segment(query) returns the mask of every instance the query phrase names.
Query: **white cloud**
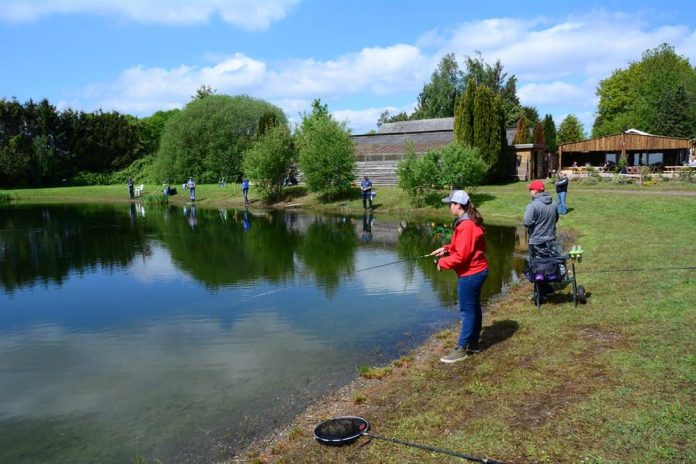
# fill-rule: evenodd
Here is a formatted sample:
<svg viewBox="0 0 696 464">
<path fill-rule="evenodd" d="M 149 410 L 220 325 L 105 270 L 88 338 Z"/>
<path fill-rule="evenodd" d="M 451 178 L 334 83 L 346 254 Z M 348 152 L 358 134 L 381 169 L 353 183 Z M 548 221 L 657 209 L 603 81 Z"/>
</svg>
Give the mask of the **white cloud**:
<svg viewBox="0 0 696 464">
<path fill-rule="evenodd" d="M 84 90 L 83 97 L 91 101 L 94 108 L 112 109 L 139 114 L 147 114 L 163 108 L 181 107 L 201 85 L 208 85 L 222 94 L 236 94 L 247 93 L 254 96 L 267 99 L 282 107 L 291 117 L 308 108 L 312 98 L 338 98 L 363 93 L 374 95 L 386 95 L 402 91 L 417 92 L 423 80 L 423 73 L 430 73 L 429 59 L 423 56 L 416 47 L 398 44 L 387 48 L 369 48 L 328 61 L 298 60 L 277 63 L 272 70 L 268 64 L 238 53 L 210 66 L 196 66 L 182 65 L 169 69 L 137 65 L 122 72 L 114 82 L 95 84 Z"/>
<path fill-rule="evenodd" d="M 377 130 L 377 122 L 382 113 L 386 110 L 392 115 L 398 114 L 403 111 L 409 113 L 413 111 L 415 105 L 407 105 L 409 106 L 398 108 L 393 106 L 381 107 L 377 107 L 358 110 L 348 109 L 335 110 L 331 113 L 339 121 L 347 121 L 348 126 L 352 128 L 354 134 L 362 134 L 367 132 L 372 129 Z"/>
<path fill-rule="evenodd" d="M 532 82 L 518 87 L 518 95 L 522 104 L 533 106 L 540 105 L 557 104 L 562 101 L 565 104 L 577 104 L 584 105 L 588 103 L 596 103 L 596 98 L 594 94 L 594 86 L 585 84 L 578 85 L 558 80 L 548 83 L 536 83 Z"/>
<path fill-rule="evenodd" d="M 432 71 L 423 67 L 428 60 L 416 46 L 399 44 L 387 47 L 365 48 L 359 52 L 340 56 L 336 60 L 320 61 L 309 59 L 280 63 L 278 68 L 270 73 L 263 92 L 267 96 L 337 96 L 348 95 L 360 92 L 366 92 L 377 95 L 382 95 L 400 91 L 417 89 L 422 79 Z"/>
<path fill-rule="evenodd" d="M 584 122 L 590 122 L 597 103 L 595 90 L 600 80 L 632 61 L 639 60 L 643 51 L 665 42 L 673 44 L 677 52 L 696 62 L 696 28 L 684 25 L 650 26 L 641 13 L 619 13 L 596 10 L 582 16 L 531 19 L 497 18 L 466 22 L 449 31 L 434 30 L 425 33 L 416 43 L 366 48 L 323 61 L 311 57 L 273 62 L 268 62 L 239 53 L 230 55 L 206 54 L 201 58 L 206 64 L 184 64 L 170 69 L 138 65 L 125 70 L 113 81 L 92 85 L 79 97 L 86 108 L 114 109 L 144 115 L 158 110 L 183 106 L 201 85 L 209 85 L 223 95 L 245 93 L 268 100 L 284 109 L 292 122 L 296 123 L 300 112 L 308 110 L 312 99 L 321 97 L 340 120 L 347 120 L 356 134 L 373 128 L 381 112 L 414 100 L 444 54 L 454 52 L 461 64 L 463 56 L 479 51 L 489 64 L 500 58 L 506 72 L 518 78 L 518 93 L 523 104 L 537 106 L 540 114 L 551 113 L 558 121 L 569 112 L 585 115 Z M 219 5 L 209 1 L 205 5 Z"/>
<path fill-rule="evenodd" d="M 245 29 L 262 30 L 268 28 L 272 22 L 282 20 L 300 0 L 115 0 L 4 0 L 0 6 L 0 20 L 11 22 L 24 22 L 35 21 L 50 15 L 88 14 L 123 17 L 137 22 L 187 25 L 205 23 L 213 16 L 218 15 L 226 22 Z"/>
<path fill-rule="evenodd" d="M 457 56 L 472 55 L 479 50 L 488 63 L 500 59 L 509 74 L 515 74 L 520 81 L 531 81 L 574 78 L 592 78 L 596 80 L 607 76 L 617 67 L 625 67 L 630 60 L 638 60 L 644 50 L 655 47 L 664 42 L 673 44 L 679 53 L 686 53 L 695 62 L 694 29 L 687 26 L 663 26 L 650 29 L 647 25 L 642 13 L 620 13 L 595 10 L 583 15 L 553 20 L 542 18 L 529 20 L 505 18 L 485 20 L 465 23 L 438 41 L 432 37 L 433 33 L 429 32 L 425 36 L 430 43 L 439 43 L 440 53 L 455 52 Z"/>
</svg>

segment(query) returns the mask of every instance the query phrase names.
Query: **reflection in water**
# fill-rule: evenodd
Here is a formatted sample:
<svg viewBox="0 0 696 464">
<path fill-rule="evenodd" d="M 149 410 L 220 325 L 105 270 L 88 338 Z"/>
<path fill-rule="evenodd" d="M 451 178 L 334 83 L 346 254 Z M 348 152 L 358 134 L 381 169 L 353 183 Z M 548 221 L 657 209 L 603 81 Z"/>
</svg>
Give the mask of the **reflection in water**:
<svg viewBox="0 0 696 464">
<path fill-rule="evenodd" d="M 0 462 L 132 462 L 137 455 L 154 462 L 208 462 L 225 459 L 250 439 L 262 435 L 301 410 L 309 400 L 353 378 L 355 365 L 384 363 L 409 349 L 439 328 L 457 320 L 455 282 L 437 272 L 429 259 L 413 260 L 364 272 L 353 271 L 418 256 L 433 249 L 432 227 L 377 220 L 370 214 L 357 218 L 274 212 L 258 216 L 246 211 L 150 208 L 134 203 L 124 207 L 90 206 L 13 207 L 2 210 L 0 223 Z M 515 229 L 487 227 L 491 273 L 483 293 L 496 293 L 513 272 L 512 253 L 516 238 Z"/>
</svg>

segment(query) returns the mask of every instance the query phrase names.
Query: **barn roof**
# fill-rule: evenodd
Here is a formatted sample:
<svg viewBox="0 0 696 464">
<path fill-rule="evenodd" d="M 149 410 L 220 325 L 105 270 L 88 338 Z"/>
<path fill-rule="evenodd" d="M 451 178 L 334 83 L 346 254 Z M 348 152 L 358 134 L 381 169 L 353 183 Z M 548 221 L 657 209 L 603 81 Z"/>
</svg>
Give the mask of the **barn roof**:
<svg viewBox="0 0 696 464">
<path fill-rule="evenodd" d="M 686 138 L 652 135 L 638 131 L 627 132 L 629 131 L 580 141 L 562 144 L 559 145 L 559 150 L 565 153 L 570 152 L 591 152 L 614 153 L 625 151 L 648 152 L 653 151 L 658 152 L 669 150 L 688 149 L 690 146 L 690 141 Z"/>
<path fill-rule="evenodd" d="M 442 118 L 426 119 L 403 121 L 382 124 L 377 132 L 379 134 L 413 133 L 440 131 L 453 131 L 454 125 L 454 120 L 453 116 L 448 118 Z"/>
</svg>

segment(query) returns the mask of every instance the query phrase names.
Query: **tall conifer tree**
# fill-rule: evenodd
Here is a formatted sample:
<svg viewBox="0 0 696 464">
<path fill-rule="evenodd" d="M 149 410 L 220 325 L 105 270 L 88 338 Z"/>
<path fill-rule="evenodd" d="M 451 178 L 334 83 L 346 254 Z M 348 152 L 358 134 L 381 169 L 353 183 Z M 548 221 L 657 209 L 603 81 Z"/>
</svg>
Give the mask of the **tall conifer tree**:
<svg viewBox="0 0 696 464">
<path fill-rule="evenodd" d="M 503 143 L 504 133 L 504 117 L 501 99 L 487 86 L 480 84 L 477 89 L 474 101 L 474 110 L 473 133 L 474 146 L 479 148 L 487 168 L 488 178 L 495 179 L 500 176 L 505 165 L 505 156 Z"/>
<path fill-rule="evenodd" d="M 526 115 L 524 111 L 521 111 L 519 117 L 516 128 L 515 136 L 513 142 L 515 144 L 526 144 L 531 143 L 531 138 L 529 128 L 529 122 Z"/>
<path fill-rule="evenodd" d="M 534 144 L 545 144 L 545 136 L 543 127 L 540 121 L 536 121 L 535 125 L 534 126 L 533 135 L 532 139 Z"/>
<path fill-rule="evenodd" d="M 550 114 L 546 114 L 543 124 L 543 129 L 544 133 L 545 141 L 547 145 L 547 151 L 550 153 L 554 153 L 557 151 L 556 132 L 556 127 L 552 117 Z"/>
<path fill-rule="evenodd" d="M 469 146 L 474 146 L 473 130 L 474 108 L 477 85 L 472 79 L 467 84 L 464 94 L 458 98 L 457 110 L 455 111 L 454 132 L 455 140 Z"/>
</svg>

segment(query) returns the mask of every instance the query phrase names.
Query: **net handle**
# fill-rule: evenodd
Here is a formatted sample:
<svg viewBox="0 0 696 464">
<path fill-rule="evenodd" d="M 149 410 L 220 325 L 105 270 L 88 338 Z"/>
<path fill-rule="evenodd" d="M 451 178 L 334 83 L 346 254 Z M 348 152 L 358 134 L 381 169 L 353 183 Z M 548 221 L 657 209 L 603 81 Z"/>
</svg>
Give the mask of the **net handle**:
<svg viewBox="0 0 696 464">
<path fill-rule="evenodd" d="M 505 464 L 504 462 L 486 458 L 478 457 L 453 451 L 420 444 L 401 440 L 380 435 L 367 432 L 363 432 L 360 434 L 369 437 L 379 439 L 395 443 L 425 450 L 462 458 L 471 461 L 486 464 Z"/>
</svg>

